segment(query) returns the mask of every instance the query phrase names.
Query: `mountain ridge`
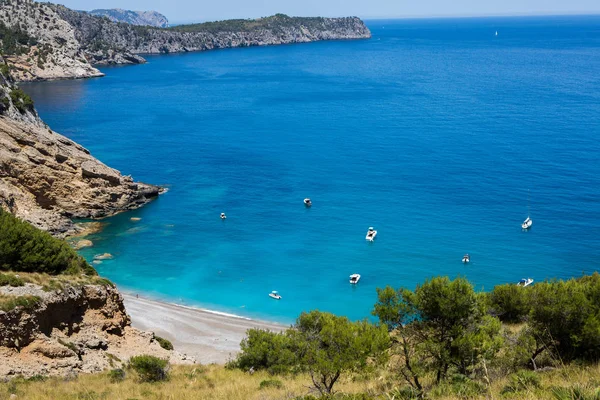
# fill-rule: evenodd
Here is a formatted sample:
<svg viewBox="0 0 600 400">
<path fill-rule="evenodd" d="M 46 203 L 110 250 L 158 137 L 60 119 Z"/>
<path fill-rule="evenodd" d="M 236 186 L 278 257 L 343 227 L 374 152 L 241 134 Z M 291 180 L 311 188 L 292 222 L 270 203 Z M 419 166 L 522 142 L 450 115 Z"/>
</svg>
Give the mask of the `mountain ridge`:
<svg viewBox="0 0 600 400">
<path fill-rule="evenodd" d="M 103 16 L 114 22 L 121 22 L 133 25 L 146 26 L 150 26 L 160 28 L 165 28 L 169 27 L 169 22 L 166 16 L 156 11 L 137 11 L 127 10 L 119 8 L 113 9 L 97 9 L 89 11 L 88 14 L 101 17 Z"/>
</svg>

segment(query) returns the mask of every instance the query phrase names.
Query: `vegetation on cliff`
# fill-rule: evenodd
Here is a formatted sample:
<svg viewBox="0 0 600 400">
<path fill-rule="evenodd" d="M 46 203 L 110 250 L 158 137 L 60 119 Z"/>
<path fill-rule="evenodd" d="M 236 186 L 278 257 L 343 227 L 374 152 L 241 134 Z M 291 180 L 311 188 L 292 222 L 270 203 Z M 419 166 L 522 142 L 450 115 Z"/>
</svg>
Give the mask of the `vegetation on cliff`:
<svg viewBox="0 0 600 400">
<path fill-rule="evenodd" d="M 0 20 L 0 29 L 1 55 L 20 55 L 28 52 L 30 47 L 36 44 L 37 42 L 34 38 L 28 35 L 27 32 L 23 31 L 19 25 L 13 26 L 7 26 Z"/>
<path fill-rule="evenodd" d="M 45 273 L 53 275 L 62 274 L 69 274 L 74 275 L 83 273 L 94 276 L 97 272 L 65 242 L 53 237 L 48 233 L 40 230 L 21 220 L 0 208 L 0 270 L 4 271 Z"/>
<path fill-rule="evenodd" d="M 291 17 L 284 14 L 276 14 L 272 16 L 255 19 L 235 19 L 191 24 L 179 25 L 167 29 L 178 32 L 205 32 L 214 34 L 225 32 L 232 32 L 245 33 L 263 31 L 268 30 L 274 32 L 281 32 L 287 29 L 300 27 L 304 27 L 311 30 L 327 29 L 327 23 L 329 19 L 321 17 Z M 335 19 L 341 22 L 346 19 Z"/>
</svg>

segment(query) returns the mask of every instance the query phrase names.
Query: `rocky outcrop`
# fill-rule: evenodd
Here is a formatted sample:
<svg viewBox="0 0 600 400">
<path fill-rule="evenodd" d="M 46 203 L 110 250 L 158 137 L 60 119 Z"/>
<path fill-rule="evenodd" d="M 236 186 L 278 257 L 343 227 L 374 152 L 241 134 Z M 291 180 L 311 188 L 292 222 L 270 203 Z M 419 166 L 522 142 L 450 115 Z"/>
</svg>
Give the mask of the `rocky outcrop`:
<svg viewBox="0 0 600 400">
<path fill-rule="evenodd" d="M 39 228 L 61 237 L 77 233 L 79 228 L 70 220 L 74 218 L 103 218 L 125 210 L 138 208 L 159 195 L 161 189 L 154 186 L 134 182 L 131 177 L 122 175 L 117 171 L 108 167 L 90 155 L 89 151 L 76 143 L 49 129 L 15 121 L 5 117 L 0 117 L 0 205 L 14 214 Z"/>
<path fill-rule="evenodd" d="M 26 95 L 0 73 L 0 206 L 37 227 L 60 237 L 78 233 L 83 229 L 72 222 L 72 218 L 101 218 L 113 215 L 121 211 L 140 207 L 155 198 L 161 191 L 159 187 L 134 182 L 130 176 L 124 176 L 93 157 L 87 149 L 48 128 L 39 118 L 29 100 L 22 100 Z"/>
<path fill-rule="evenodd" d="M 137 64 L 146 62 L 139 54 L 158 54 L 241 47 L 300 43 L 325 40 L 364 39 L 372 35 L 361 19 L 355 17 L 341 18 L 306 18 L 290 17 L 280 14 L 254 20 L 234 20 L 179 26 L 166 29 L 149 26 L 135 26 L 130 23 L 116 22 L 104 16 L 98 16 L 85 12 L 75 11 L 61 5 L 35 2 L 31 0 L 2 0 L 0 4 L 0 23 L 15 28 L 23 27 L 30 39 L 9 57 L 15 79 L 21 81 L 93 77 L 103 75 L 91 65 Z"/>
<path fill-rule="evenodd" d="M 103 74 L 95 68 L 87 61 L 85 53 L 75 35 L 75 30 L 68 22 L 64 20 L 50 7 L 45 4 L 35 2 L 31 0 L 7 0 L 0 3 L 0 20 L 6 27 L 21 29 L 29 36 L 29 40 L 16 52 L 5 57 L 11 68 L 11 75 L 18 81 L 85 78 L 103 76 Z"/>
<path fill-rule="evenodd" d="M 169 21 L 165 16 L 155 11 L 135 11 L 119 9 L 97 9 L 87 12 L 92 15 L 107 18 L 113 22 L 120 22 L 140 26 L 149 26 L 161 28 L 165 28 L 169 26 Z"/>
<path fill-rule="evenodd" d="M 194 363 L 193 359 L 179 353 L 163 349 L 156 340 L 153 333 L 140 331 L 131 327 L 130 319 L 125 310 L 122 297 L 115 287 L 107 285 L 68 286 L 58 291 L 46 292 L 39 286 L 30 284 L 20 287 L 0 287 L 0 296 L 33 296 L 40 299 L 33 307 L 18 307 L 8 312 L 0 311 L 0 377 L 46 375 L 57 375 L 61 376 L 97 372 L 110 368 L 117 368 L 134 355 L 147 354 L 169 359 L 173 363 Z"/>
</svg>

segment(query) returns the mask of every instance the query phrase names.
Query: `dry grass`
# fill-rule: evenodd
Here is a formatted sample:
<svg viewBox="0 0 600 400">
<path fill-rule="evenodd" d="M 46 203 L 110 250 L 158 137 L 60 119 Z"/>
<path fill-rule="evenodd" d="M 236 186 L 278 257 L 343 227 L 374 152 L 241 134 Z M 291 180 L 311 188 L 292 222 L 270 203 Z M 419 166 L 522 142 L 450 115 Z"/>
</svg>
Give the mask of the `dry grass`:
<svg viewBox="0 0 600 400">
<path fill-rule="evenodd" d="M 35 284 L 41 286 L 46 291 L 60 290 L 67 286 L 75 286 L 75 287 L 87 285 L 112 285 L 112 283 L 106 279 L 98 276 L 89 276 L 81 274 L 77 275 L 53 275 L 38 273 L 31 273 L 20 272 L 16 273 L 13 273 L 25 282 Z"/>
<path fill-rule="evenodd" d="M 123 382 L 111 383 L 107 373 L 80 376 L 71 380 L 56 378 L 50 378 L 44 381 L 29 381 L 18 380 L 13 383 L 0 383 L 0 399 L 8 399 L 11 393 L 15 393 L 18 397 L 30 400 L 47 399 L 102 399 L 121 400 L 132 399 L 215 400 L 248 399 L 264 400 L 271 399 L 291 399 L 313 393 L 310 388 L 310 380 L 307 376 L 289 377 L 271 376 L 264 372 L 258 372 L 251 375 L 238 370 L 228 370 L 221 366 L 213 365 L 209 366 L 178 366 L 171 369 L 169 381 L 161 383 L 138 383 L 134 373 L 127 370 L 126 378 Z M 376 380 L 353 382 L 349 378 L 340 383 L 339 390 L 350 393 L 356 393 L 376 390 Z M 260 389 L 260 382 L 276 378 L 282 382 L 282 388 L 272 388 Z"/>
<path fill-rule="evenodd" d="M 18 296 L 6 295 L 0 294 L 0 310 L 6 312 L 10 311 L 17 307 L 32 308 L 39 302 L 40 298 L 35 296 Z"/>
<path fill-rule="evenodd" d="M 26 381 L 17 379 L 10 383 L 0 383 L 0 400 L 9 399 L 11 393 L 15 393 L 19 398 L 31 400 L 48 399 L 89 400 L 104 399 L 125 400 L 129 399 L 192 400 L 213 400 L 248 399 L 255 400 L 288 399 L 315 393 L 311 391 L 309 378 L 304 375 L 289 377 L 271 376 L 263 372 L 258 372 L 252 375 L 236 370 L 228 370 L 220 366 L 179 366 L 172 369 L 169 381 L 161 383 L 138 383 L 134 373 L 128 371 L 124 382 L 112 383 L 107 373 L 80 376 L 72 379 L 50 378 L 44 381 Z M 439 391 L 434 398 L 446 400 L 469 399 L 492 399 L 557 400 L 552 389 L 558 387 L 573 388 L 580 387 L 591 397 L 571 397 L 575 399 L 597 399 L 591 395 L 600 388 L 600 366 L 572 366 L 539 373 L 541 380 L 541 388 L 530 388 L 511 394 L 501 394 L 502 390 L 509 382 L 508 377 L 492 383 L 491 391 L 481 396 L 459 396 L 450 389 Z M 357 375 L 344 378 L 337 387 L 338 391 L 345 393 L 367 393 L 376 398 L 387 400 L 398 399 L 394 394 L 394 388 L 400 388 L 404 383 L 384 373 L 368 376 Z M 281 380 L 282 388 L 260 389 L 260 382 L 272 379 Z"/>
</svg>

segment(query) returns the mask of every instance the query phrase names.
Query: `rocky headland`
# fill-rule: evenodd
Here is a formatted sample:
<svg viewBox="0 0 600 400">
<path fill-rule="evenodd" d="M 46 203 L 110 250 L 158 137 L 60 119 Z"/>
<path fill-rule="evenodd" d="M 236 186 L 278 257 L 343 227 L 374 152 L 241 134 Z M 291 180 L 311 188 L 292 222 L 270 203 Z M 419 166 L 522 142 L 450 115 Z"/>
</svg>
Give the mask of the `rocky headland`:
<svg viewBox="0 0 600 400">
<path fill-rule="evenodd" d="M 131 23 L 117 22 L 106 17 L 69 9 L 65 6 L 48 3 L 39 3 L 32 0 L 3 0 L 0 4 L 0 28 L 5 32 L 3 41 L 4 51 L 11 73 L 16 80 L 23 81 L 95 77 L 103 75 L 93 65 L 137 64 L 146 62 L 140 54 L 162 54 L 239 47 L 274 45 L 329 40 L 370 39 L 371 32 L 360 19 L 355 17 L 337 18 L 309 18 L 291 17 L 281 14 L 253 20 L 231 20 L 162 28 L 135 25 Z"/>
<path fill-rule="evenodd" d="M 83 229 L 71 219 L 82 218 L 97 219 L 113 215 L 121 211 L 140 207 L 159 195 L 161 189 L 155 186 L 134 182 L 130 176 L 125 176 L 94 158 L 89 151 L 71 140 L 53 131 L 40 120 L 29 97 L 9 79 L 0 72 L 0 206 L 37 227 L 60 237 L 76 234 Z M 7 64 L 0 57 L 0 67 Z"/>
</svg>

